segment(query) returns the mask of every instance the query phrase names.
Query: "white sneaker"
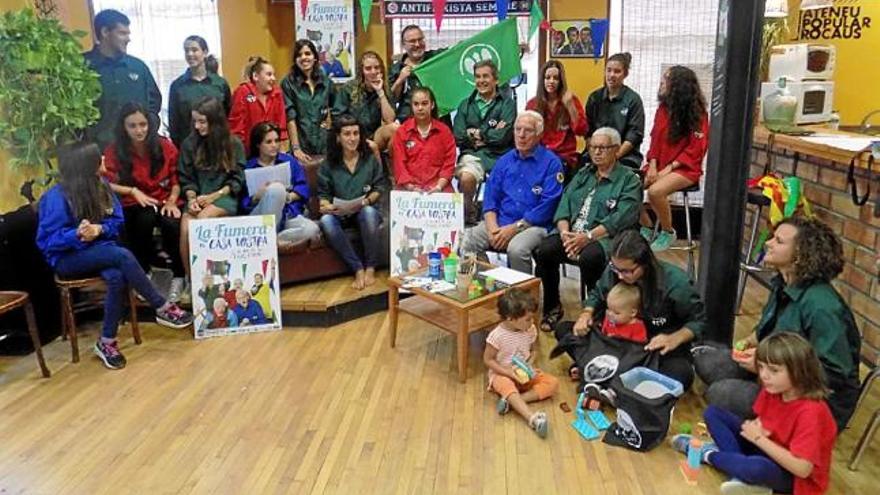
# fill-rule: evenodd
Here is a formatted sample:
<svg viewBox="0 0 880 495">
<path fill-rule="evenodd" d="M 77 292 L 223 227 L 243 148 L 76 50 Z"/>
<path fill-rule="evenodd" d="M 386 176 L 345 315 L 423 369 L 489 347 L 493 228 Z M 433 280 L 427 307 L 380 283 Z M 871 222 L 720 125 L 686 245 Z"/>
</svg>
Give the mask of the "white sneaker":
<svg viewBox="0 0 880 495">
<path fill-rule="evenodd" d="M 771 488 L 759 485 L 751 485 L 734 478 L 722 483 L 720 489 L 722 494 L 727 495 L 772 495 L 772 490 Z"/>
<path fill-rule="evenodd" d="M 191 297 L 191 285 L 189 281 L 185 279 L 182 290 L 180 292 L 179 304 L 182 305 L 190 306 L 192 302 Z"/>
<path fill-rule="evenodd" d="M 169 291 L 168 298 L 169 301 L 176 303 L 180 302 L 185 283 L 183 277 L 176 277 L 172 279 Z"/>
</svg>

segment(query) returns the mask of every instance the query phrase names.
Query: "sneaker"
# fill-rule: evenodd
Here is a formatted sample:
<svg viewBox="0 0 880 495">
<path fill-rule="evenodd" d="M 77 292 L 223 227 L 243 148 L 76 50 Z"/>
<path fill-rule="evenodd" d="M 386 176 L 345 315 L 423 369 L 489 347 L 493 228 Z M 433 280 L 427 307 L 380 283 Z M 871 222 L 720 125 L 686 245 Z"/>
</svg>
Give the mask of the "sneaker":
<svg viewBox="0 0 880 495">
<path fill-rule="evenodd" d="M 661 230 L 656 236 L 652 242 L 651 247 L 652 251 L 657 252 L 661 252 L 669 249 L 674 241 L 677 239 L 675 230 L 669 231 Z"/>
<path fill-rule="evenodd" d="M 168 300 L 174 303 L 178 303 L 180 302 L 185 284 L 183 277 L 176 277 L 172 279 L 168 295 Z"/>
<path fill-rule="evenodd" d="M 170 302 L 163 307 L 156 310 L 156 322 L 161 325 L 172 328 L 179 329 L 185 328 L 191 324 L 193 319 L 192 315 L 188 312 L 181 309 L 176 303 Z"/>
<path fill-rule="evenodd" d="M 649 243 L 653 241 L 655 232 L 654 233 L 654 228 L 650 227 L 642 226 L 639 230 L 641 236 L 646 239 Z"/>
<path fill-rule="evenodd" d="M 734 478 L 730 480 L 722 483 L 720 489 L 722 494 L 729 495 L 756 495 L 771 494 L 773 493 L 771 488 L 759 485 L 751 485 Z"/>
<path fill-rule="evenodd" d="M 564 315 L 564 311 L 561 305 L 560 305 L 552 309 L 543 315 L 541 322 L 540 329 L 544 332 L 552 332 L 558 322 L 562 319 Z"/>
<path fill-rule="evenodd" d="M 589 398 L 598 400 L 601 404 L 612 408 L 616 408 L 616 395 L 612 389 L 600 387 L 597 383 L 588 383 L 584 385 L 583 390 L 584 394 Z"/>
<path fill-rule="evenodd" d="M 496 404 L 496 410 L 499 415 L 504 415 L 509 412 L 510 406 L 509 402 L 504 398 L 499 398 Z"/>
<path fill-rule="evenodd" d="M 120 369 L 124 368 L 126 364 L 126 360 L 119 350 L 117 341 L 113 341 L 109 343 L 104 342 L 99 339 L 94 346 L 94 352 L 102 361 L 105 366 L 109 369 Z"/>
<path fill-rule="evenodd" d="M 546 438 L 548 433 L 549 428 L 549 424 L 547 416 L 545 412 L 535 412 L 529 420 L 529 425 L 537 434 L 541 438 Z"/>
</svg>

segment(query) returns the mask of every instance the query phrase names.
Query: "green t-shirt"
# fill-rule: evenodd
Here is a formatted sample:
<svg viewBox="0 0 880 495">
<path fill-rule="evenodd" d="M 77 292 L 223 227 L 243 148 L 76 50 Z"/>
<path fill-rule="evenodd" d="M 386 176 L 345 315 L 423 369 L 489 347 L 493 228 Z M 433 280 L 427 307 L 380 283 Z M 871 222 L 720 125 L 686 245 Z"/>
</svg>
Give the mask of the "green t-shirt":
<svg viewBox="0 0 880 495">
<path fill-rule="evenodd" d="M 485 110 L 481 110 L 480 105 L 483 101 L 475 91 L 459 105 L 453 124 L 453 133 L 461 155 L 469 154 L 479 157 L 484 171 L 489 172 L 494 166 L 496 160 L 502 155 L 514 147 L 513 130 L 517 112 L 515 103 L 512 98 L 509 90 L 499 88 L 494 98 Z M 473 141 L 466 133 L 469 128 L 478 128 L 485 145 L 478 148 Z"/>
<path fill-rule="evenodd" d="M 171 84 L 169 91 L 169 105 L 168 114 L 169 134 L 175 145 L 179 148 L 184 140 L 189 135 L 191 128 L 191 112 L 193 107 L 202 99 L 206 97 L 212 97 L 220 101 L 228 116 L 231 105 L 231 91 L 225 79 L 218 75 L 210 72 L 200 82 L 192 78 L 190 70 L 188 69 Z"/>
<path fill-rule="evenodd" d="M 231 188 L 230 194 L 222 196 L 214 204 L 233 215 L 237 212 L 238 197 L 244 181 L 244 175 L 245 155 L 243 145 L 237 137 L 232 135 L 235 166 L 232 171 L 226 172 L 217 167 L 210 169 L 201 169 L 195 166 L 196 150 L 199 138 L 196 134 L 192 134 L 184 140 L 180 152 L 178 164 L 178 172 L 181 191 L 181 197 L 186 197 L 186 191 L 191 190 L 200 195 L 212 193 L 227 185 Z"/>
<path fill-rule="evenodd" d="M 294 76 L 293 71 L 285 77 L 281 84 L 281 88 L 284 98 L 287 121 L 295 121 L 299 142 L 303 152 L 312 155 L 326 155 L 327 130 L 320 126 L 327 119 L 334 104 L 335 94 L 331 80 L 321 71 L 313 92 L 305 80 Z"/>
<path fill-rule="evenodd" d="M 643 157 L 640 148 L 644 138 L 645 116 L 644 107 L 639 94 L 628 87 L 624 85 L 620 93 L 614 99 L 608 98 L 606 86 L 598 89 L 590 94 L 585 105 L 585 111 L 588 123 L 587 140 L 594 131 L 602 127 L 610 127 L 616 129 L 620 134 L 622 141 L 628 141 L 633 145 L 633 149 L 625 156 L 619 160 L 625 165 L 635 169 L 641 168 Z"/>
<path fill-rule="evenodd" d="M 356 102 L 353 97 L 358 83 L 358 80 L 352 80 L 338 89 L 332 111 L 333 119 L 344 113 L 348 113 L 355 117 L 365 130 L 368 138 L 372 138 L 375 132 L 382 124 L 381 103 L 379 99 L 379 95 L 374 91 L 366 91 L 360 94 Z"/>
<path fill-rule="evenodd" d="M 346 200 L 355 199 L 373 192 L 385 193 L 389 188 L 388 179 L 381 165 L 371 153 L 361 157 L 354 171 L 350 172 L 344 163 L 332 164 L 326 161 L 321 165 L 318 171 L 318 198 L 332 202 L 334 197 Z"/>
</svg>

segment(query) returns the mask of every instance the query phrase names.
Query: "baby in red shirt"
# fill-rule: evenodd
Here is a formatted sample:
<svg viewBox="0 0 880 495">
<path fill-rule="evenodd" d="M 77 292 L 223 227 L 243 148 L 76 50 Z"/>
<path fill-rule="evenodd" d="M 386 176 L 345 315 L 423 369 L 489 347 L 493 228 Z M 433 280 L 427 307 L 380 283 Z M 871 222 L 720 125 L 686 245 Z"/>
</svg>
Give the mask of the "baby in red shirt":
<svg viewBox="0 0 880 495">
<path fill-rule="evenodd" d="M 618 282 L 609 292 L 606 301 L 607 307 L 602 327 L 602 333 L 608 336 L 641 343 L 647 342 L 647 330 L 643 321 L 638 317 L 641 303 L 640 296 L 640 289 L 636 286 Z"/>
</svg>

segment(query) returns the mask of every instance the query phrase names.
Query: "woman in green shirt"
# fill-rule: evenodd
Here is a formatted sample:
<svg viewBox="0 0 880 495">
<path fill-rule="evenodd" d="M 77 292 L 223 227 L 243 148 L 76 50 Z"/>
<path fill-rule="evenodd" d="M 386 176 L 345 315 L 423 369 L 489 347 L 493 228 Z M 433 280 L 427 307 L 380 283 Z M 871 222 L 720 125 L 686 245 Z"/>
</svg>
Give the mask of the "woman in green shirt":
<svg viewBox="0 0 880 495">
<path fill-rule="evenodd" d="M 323 72 L 318 61 L 318 52 L 315 46 L 309 39 L 297 40 L 294 46 L 294 63 L 289 74 L 285 77 L 281 84 L 286 113 L 288 134 L 290 140 L 292 154 L 305 166 L 316 165 L 326 152 L 327 142 L 327 132 L 331 124 L 331 112 L 335 99 L 333 86 L 329 77 Z"/>
<path fill-rule="evenodd" d="M 365 51 L 360 59 L 358 76 L 339 89 L 336 95 L 332 116 L 336 118 L 343 113 L 350 113 L 358 120 L 366 132 L 368 143 L 373 150 L 379 152 L 386 150 L 397 127 L 394 108 L 390 100 L 390 91 L 384 79 L 385 66 L 381 57 L 375 51 Z"/>
<path fill-rule="evenodd" d="M 183 141 L 189 134 L 192 128 L 191 123 L 191 112 L 194 105 L 202 99 L 209 96 L 218 99 L 222 104 L 225 112 L 229 112 L 231 101 L 231 95 L 229 86 L 225 79 L 218 75 L 219 64 L 215 57 L 209 53 L 207 43 L 203 37 L 192 35 L 185 39 L 183 46 L 188 69 L 171 84 L 169 91 L 169 104 L 168 115 L 170 136 L 176 147 L 180 147 Z"/>
<path fill-rule="evenodd" d="M 388 181 L 382 167 L 369 149 L 363 127 L 354 116 L 344 114 L 335 120 L 329 143 L 327 158 L 318 171 L 318 193 L 321 216 L 320 226 L 328 243 L 338 254 L 355 275 L 351 287 L 360 290 L 375 283 L 374 273 L 379 260 L 383 240 L 379 237 L 379 228 L 382 222 L 381 214 L 376 205 L 388 189 Z M 344 230 L 344 228 L 358 226 L 363 246 L 364 258 L 360 258 L 353 248 Z M 346 206 L 340 206 L 340 201 L 344 201 Z"/>
<path fill-rule="evenodd" d="M 221 103 L 216 98 L 206 97 L 195 106 L 192 112 L 193 132 L 184 140 L 180 153 L 178 168 L 180 186 L 186 202 L 181 222 L 181 237 L 180 248 L 182 260 L 189 260 L 189 246 L 188 239 L 189 222 L 193 219 L 202 219 L 236 215 L 238 195 L 242 188 L 245 157 L 243 146 L 239 140 L 230 133 L 226 117 Z M 188 278 L 190 270 L 189 263 L 183 262 Z"/>
<path fill-rule="evenodd" d="M 827 400 L 840 432 L 844 429 L 855 408 L 860 389 L 858 370 L 861 340 L 852 312 L 830 282 L 840 274 L 844 266 L 841 241 L 828 226 L 816 220 L 797 217 L 784 220 L 778 225 L 772 239 L 768 240 L 764 262 L 779 273 L 772 282 L 770 296 L 758 324 L 752 333 L 736 345 L 743 350 L 735 357 L 727 346 L 702 346 L 695 348 L 694 354 L 697 373 L 708 386 L 706 394 L 709 403 L 732 411 L 744 417 L 751 415 L 751 406 L 760 389 L 755 372 L 755 352 L 758 342 L 773 334 L 785 331 L 799 333 L 811 343 L 822 364 L 827 386 L 832 392 Z"/>
</svg>

